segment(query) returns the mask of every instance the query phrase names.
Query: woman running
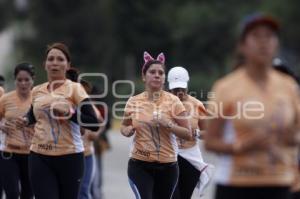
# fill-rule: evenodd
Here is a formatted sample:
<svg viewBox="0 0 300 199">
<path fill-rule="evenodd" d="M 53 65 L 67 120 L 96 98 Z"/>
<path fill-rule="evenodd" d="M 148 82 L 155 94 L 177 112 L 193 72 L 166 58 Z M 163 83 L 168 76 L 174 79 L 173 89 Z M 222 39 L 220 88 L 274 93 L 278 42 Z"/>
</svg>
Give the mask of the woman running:
<svg viewBox="0 0 300 199">
<path fill-rule="evenodd" d="M 31 151 L 29 159 L 29 171 L 34 193 L 36 199 L 77 199 L 84 170 L 84 157 L 83 153 L 84 149 L 80 131 L 80 126 L 96 131 L 99 129 L 98 124 L 98 120 L 88 95 L 80 84 L 66 79 L 66 71 L 70 68 L 71 57 L 67 46 L 61 43 L 54 43 L 48 47 L 46 52 L 45 67 L 48 78 L 48 82 L 37 86 L 33 89 L 32 100 L 32 106 L 25 118 L 19 118 L 19 126 L 27 124 L 35 124 L 35 131 L 30 149 Z"/>
<path fill-rule="evenodd" d="M 17 118 L 26 114 L 31 105 L 32 95 L 31 88 L 32 90 L 34 74 L 32 65 L 28 63 L 22 63 L 15 66 L 14 74 L 16 89 L 3 95 L 0 100 L 0 120 L 3 120 L 0 126 L 0 128 L 4 134 L 4 144 L 1 149 L 0 164 L 0 175 L 3 180 L 3 187 L 7 199 L 29 199 L 33 198 L 33 195 L 29 180 L 28 165 L 29 150 L 33 133 L 33 127 L 25 127 L 21 129 L 16 129 L 16 120 Z"/>
<path fill-rule="evenodd" d="M 145 91 L 137 95 L 130 98 L 127 102 L 124 112 L 124 117 L 121 128 L 121 133 L 127 137 L 133 136 L 133 144 L 131 148 L 131 153 L 128 165 L 128 174 L 131 187 L 135 195 L 136 199 L 170 199 L 175 189 L 178 178 L 177 151 L 176 136 L 188 140 L 192 138 L 192 134 L 189 128 L 189 124 L 186 118 L 186 112 L 184 106 L 177 97 L 167 92 L 163 91 L 163 87 L 165 80 L 165 67 L 164 65 L 165 59 L 162 53 L 155 60 L 145 51 L 144 56 L 145 63 L 142 69 L 142 77 L 145 84 Z"/>
<path fill-rule="evenodd" d="M 276 71 L 272 67 L 272 60 L 277 54 L 279 47 L 279 23 L 273 17 L 262 14 L 248 16 L 244 22 L 242 27 L 238 45 L 239 52 L 243 61 L 238 68 L 228 75 L 215 83 L 213 87 L 214 97 L 210 100 L 208 111 L 211 117 L 208 124 L 205 142 L 206 148 L 220 155 L 220 165 L 215 176 L 217 184 L 215 199 L 264 199 L 268 198 L 277 199 L 289 199 L 289 190 L 295 177 L 293 167 L 295 159 L 286 153 L 297 144 L 295 137 L 296 133 L 299 129 L 299 100 L 297 83 L 291 78 Z"/>
<path fill-rule="evenodd" d="M 181 139 L 177 139 L 178 147 L 179 147 L 178 154 L 179 178 L 175 193 L 172 199 L 190 199 L 196 186 L 199 190 L 199 195 L 202 196 L 204 188 L 206 187 L 213 173 L 214 166 L 208 164 L 204 162 L 199 146 L 198 138 L 202 137 L 202 133 L 204 129 L 204 119 L 207 114 L 203 103 L 188 94 L 188 86 L 189 76 L 188 72 L 185 68 L 181 67 L 173 67 L 168 73 L 168 78 L 169 88 L 172 94 L 176 95 L 180 99 L 184 106 L 188 114 L 194 138 L 189 141 Z"/>
</svg>

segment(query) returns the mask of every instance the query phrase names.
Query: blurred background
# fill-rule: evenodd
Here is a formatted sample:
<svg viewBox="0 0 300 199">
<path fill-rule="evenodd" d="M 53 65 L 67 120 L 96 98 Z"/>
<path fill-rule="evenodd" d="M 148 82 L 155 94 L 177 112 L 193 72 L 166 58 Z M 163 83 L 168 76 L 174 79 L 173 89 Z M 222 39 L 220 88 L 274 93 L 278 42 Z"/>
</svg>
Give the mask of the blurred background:
<svg viewBox="0 0 300 199">
<path fill-rule="evenodd" d="M 5 85 L 7 92 L 13 88 L 13 69 L 16 64 L 24 61 L 33 63 L 36 70 L 36 84 L 46 81 L 46 73 L 43 66 L 46 46 L 54 42 L 63 42 L 69 46 L 72 54 L 72 66 L 78 68 L 84 73 L 106 73 L 108 94 L 104 97 L 109 106 L 118 101 L 124 101 L 128 99 L 119 99 L 112 95 L 111 89 L 114 82 L 118 80 L 132 80 L 135 84 L 134 92 L 138 93 L 144 88 L 141 79 L 141 68 L 143 64 L 143 51 L 147 51 L 155 57 L 161 52 L 165 52 L 167 69 L 179 65 L 186 67 L 190 73 L 191 78 L 189 89 L 199 100 L 205 100 L 212 83 L 232 69 L 235 43 L 239 30 L 239 22 L 245 15 L 257 12 L 266 12 L 278 18 L 282 26 L 282 32 L 281 36 L 282 46 L 279 56 L 296 74 L 300 75 L 300 23 L 299 0 L 254 0 L 248 1 L 234 0 L 94 0 L 0 0 L 0 74 L 4 75 L 7 81 Z M 119 135 L 118 130 L 118 123 L 114 122 L 111 135 L 111 150 L 104 157 L 104 198 L 134 198 L 127 181 L 126 172 L 129 140 Z M 130 93 L 130 86 L 126 84 L 118 84 L 117 89 L 119 94 Z M 104 83 L 94 78 L 90 79 L 101 93 Z M 214 156 L 204 152 L 204 157 L 206 161 L 214 163 Z M 212 199 L 213 186 L 210 186 L 205 199 Z"/>
<path fill-rule="evenodd" d="M 81 72 L 98 72 L 107 74 L 110 86 L 115 80 L 126 79 L 135 81 L 137 93 L 143 88 L 140 80 L 141 68 L 143 62 L 142 53 L 146 50 L 155 57 L 160 51 L 166 54 L 167 68 L 177 65 L 181 65 L 187 68 L 191 74 L 190 90 L 195 91 L 195 95 L 200 99 L 206 97 L 206 93 L 214 80 L 231 70 L 233 53 L 235 48 L 235 40 L 239 29 L 238 25 L 241 18 L 246 15 L 255 12 L 265 12 L 276 16 L 282 24 L 282 49 L 280 55 L 298 75 L 300 71 L 300 37 L 299 14 L 300 0 L 254 0 L 250 1 L 232 0 L 221 1 L 217 0 L 125 0 L 14 0 L 0 0 L 0 73 L 8 79 L 12 79 L 12 70 L 16 63 L 23 61 L 33 62 L 37 72 L 36 84 L 46 81 L 46 75 L 42 65 L 47 44 L 57 41 L 61 41 L 69 45 L 72 55 L 72 65 L 79 68 Z M 12 87 L 11 82 L 6 84 L 6 88 Z M 127 89 L 121 86 L 120 91 Z"/>
</svg>

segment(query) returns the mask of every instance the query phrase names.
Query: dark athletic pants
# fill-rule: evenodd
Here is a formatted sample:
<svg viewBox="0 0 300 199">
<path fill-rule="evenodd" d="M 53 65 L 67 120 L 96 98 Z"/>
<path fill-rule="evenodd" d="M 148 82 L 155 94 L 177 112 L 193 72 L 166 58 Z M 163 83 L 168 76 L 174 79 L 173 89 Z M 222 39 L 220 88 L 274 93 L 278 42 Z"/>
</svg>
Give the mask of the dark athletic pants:
<svg viewBox="0 0 300 199">
<path fill-rule="evenodd" d="M 28 169 L 28 159 L 29 155 L 27 154 L 18 154 L 14 153 L 0 152 L 0 173 L 2 180 L 3 185 L 3 189 L 6 195 L 6 199 L 19 199 L 19 197 L 22 199 L 32 199 L 33 195 L 32 190 L 30 185 Z"/>
<path fill-rule="evenodd" d="M 177 183 L 178 177 L 178 166 L 177 162 L 169 163 L 154 163 L 137 160 L 133 159 L 130 159 L 128 165 L 128 174 L 130 185 L 137 199 L 170 199 L 175 189 Z"/>
<path fill-rule="evenodd" d="M 296 191 L 298 192 L 292 192 L 291 195 L 292 195 L 291 199 L 300 199 L 300 191 Z"/>
<path fill-rule="evenodd" d="M 178 156 L 179 176 L 178 185 L 177 183 L 176 189 L 174 194 L 173 199 L 190 199 L 193 193 L 195 186 L 196 186 L 200 176 L 200 171 L 198 170 L 191 164 L 185 159 L 179 155 Z"/>
<path fill-rule="evenodd" d="M 239 187 L 227 186 L 217 185 L 215 199 L 290 199 L 290 188 L 288 187 Z"/>
<path fill-rule="evenodd" d="M 36 199 L 77 199 L 79 191 L 81 180 L 83 175 L 84 167 L 84 157 L 83 153 L 77 153 L 68 155 L 56 156 L 48 156 L 35 153 L 31 152 L 29 159 L 29 172 L 33 190 Z"/>
</svg>

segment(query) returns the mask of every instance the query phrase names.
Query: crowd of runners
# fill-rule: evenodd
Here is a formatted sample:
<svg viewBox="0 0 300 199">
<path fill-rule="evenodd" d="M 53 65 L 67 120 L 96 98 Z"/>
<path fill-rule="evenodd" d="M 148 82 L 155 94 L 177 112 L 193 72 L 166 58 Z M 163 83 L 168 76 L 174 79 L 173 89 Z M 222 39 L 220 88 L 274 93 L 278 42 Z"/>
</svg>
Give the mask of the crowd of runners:
<svg viewBox="0 0 300 199">
<path fill-rule="evenodd" d="M 141 67 L 141 77 L 144 83 L 144 91 L 129 98 L 124 109 L 124 114 L 120 129 L 121 134 L 131 139 L 130 152 L 127 171 L 129 184 L 136 199 L 190 199 L 194 192 L 200 199 L 205 193 L 205 189 L 212 180 L 216 184 L 215 199 L 300 199 L 299 156 L 298 148 L 300 141 L 300 97 L 297 77 L 277 60 L 280 44 L 279 38 L 281 29 L 278 21 L 269 15 L 255 14 L 247 17 L 242 21 L 236 45 L 236 63 L 231 72 L 214 83 L 208 101 L 202 102 L 189 94 L 189 86 L 190 76 L 187 67 L 176 66 L 167 71 L 165 55 L 161 53 L 155 58 L 146 51 L 143 56 L 144 63 Z M 79 71 L 71 66 L 71 55 L 67 46 L 62 43 L 53 43 L 47 47 L 43 64 L 49 81 L 39 85 L 34 85 L 34 67 L 29 63 L 21 63 L 15 66 L 14 72 L 15 88 L 9 92 L 4 89 L 4 77 L 0 76 L 0 199 L 4 193 L 6 199 L 101 199 L 101 153 L 99 153 L 99 140 L 107 129 L 107 116 L 93 98 L 93 85 L 89 82 L 79 78 Z M 206 149 L 218 155 L 218 163 L 213 165 L 205 161 L 198 146 L 202 139 Z"/>
</svg>

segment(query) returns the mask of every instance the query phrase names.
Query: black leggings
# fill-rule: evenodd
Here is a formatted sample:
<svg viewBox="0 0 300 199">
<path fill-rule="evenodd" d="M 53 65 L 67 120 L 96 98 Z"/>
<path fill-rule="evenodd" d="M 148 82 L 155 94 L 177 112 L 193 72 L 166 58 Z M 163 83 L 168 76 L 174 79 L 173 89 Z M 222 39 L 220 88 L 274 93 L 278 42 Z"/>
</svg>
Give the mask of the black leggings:
<svg viewBox="0 0 300 199">
<path fill-rule="evenodd" d="M 291 199 L 300 199 L 300 191 L 296 191 L 298 192 L 292 192 L 291 195 Z"/>
<path fill-rule="evenodd" d="M 215 198 L 218 199 L 270 199 L 289 199 L 290 197 L 290 188 L 288 187 L 241 187 L 227 186 L 217 185 Z"/>
<path fill-rule="evenodd" d="M 190 199 L 192 196 L 195 186 L 196 186 L 200 176 L 200 171 L 198 170 L 191 164 L 185 159 L 180 156 L 178 156 L 179 176 L 178 185 L 177 183 L 176 189 L 174 194 L 173 199 Z"/>
<path fill-rule="evenodd" d="M 36 199 L 77 199 L 79 191 L 80 183 L 83 175 L 84 167 L 84 157 L 83 153 L 77 153 L 68 155 L 56 156 L 48 156 L 35 153 L 31 152 L 29 159 L 29 172 L 34 194 Z"/>
<path fill-rule="evenodd" d="M 1 152 L 0 156 L 0 174 L 3 181 L 3 189 L 6 195 L 6 199 L 19 199 L 19 197 L 22 199 L 32 199 L 33 195 L 32 190 L 30 184 L 28 170 L 28 156 L 30 155 L 24 154 L 19 154 L 13 153 Z"/>
<path fill-rule="evenodd" d="M 130 159 L 128 165 L 128 173 L 130 185 L 137 199 L 170 199 L 175 189 L 177 183 L 178 177 L 178 166 L 177 162 L 171 163 L 154 163 L 148 162 L 132 159 Z"/>
<path fill-rule="evenodd" d="M 0 199 L 2 199 L 3 191 L 3 185 L 2 178 L 3 178 L 1 174 L 0 175 Z M 0 164 L 0 168 L 1 170 L 1 166 Z M 1 160 L 0 163 L 1 165 Z"/>
</svg>

